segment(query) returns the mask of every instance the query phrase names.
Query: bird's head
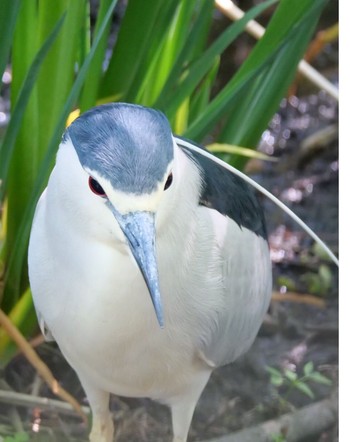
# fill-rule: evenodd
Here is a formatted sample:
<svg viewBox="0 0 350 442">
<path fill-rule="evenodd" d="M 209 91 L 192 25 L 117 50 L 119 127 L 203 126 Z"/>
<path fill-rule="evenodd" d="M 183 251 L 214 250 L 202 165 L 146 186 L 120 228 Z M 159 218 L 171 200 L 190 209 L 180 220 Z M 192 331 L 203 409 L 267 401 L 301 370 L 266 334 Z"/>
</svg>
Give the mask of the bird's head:
<svg viewBox="0 0 350 442">
<path fill-rule="evenodd" d="M 174 141 L 168 121 L 162 113 L 151 109 L 135 105 L 119 103 L 99 106 L 83 114 L 71 124 L 65 132 L 61 147 L 70 149 L 70 171 L 66 178 L 68 187 L 73 186 L 79 189 L 77 197 L 83 199 L 89 215 L 106 220 L 105 225 L 123 242 L 128 246 L 141 272 L 150 293 L 159 324 L 163 326 L 163 315 L 160 295 L 155 244 L 155 217 L 160 204 L 171 185 L 173 180 Z M 73 173 L 76 183 L 71 182 Z M 112 224 L 119 226 L 115 231 Z"/>
</svg>

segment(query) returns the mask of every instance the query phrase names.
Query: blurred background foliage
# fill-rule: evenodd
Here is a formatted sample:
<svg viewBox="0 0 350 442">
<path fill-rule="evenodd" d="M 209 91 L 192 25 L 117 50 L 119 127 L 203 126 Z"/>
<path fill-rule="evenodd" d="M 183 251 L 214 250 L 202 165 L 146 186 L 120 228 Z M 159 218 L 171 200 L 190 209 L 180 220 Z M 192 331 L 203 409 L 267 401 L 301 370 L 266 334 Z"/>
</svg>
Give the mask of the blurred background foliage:
<svg viewBox="0 0 350 442">
<path fill-rule="evenodd" d="M 150 3 L 143 0 L 102 0 L 98 3 L 85 0 L 2 0 L 0 7 L 0 76 L 9 65 L 12 77 L 11 90 L 11 117 L 5 132 L 0 135 L 1 224 L 0 239 L 0 306 L 27 337 L 36 330 L 36 320 L 28 284 L 26 257 L 29 233 L 36 202 L 44 187 L 53 165 L 56 150 L 68 118 L 75 109 L 82 112 L 98 104 L 119 101 L 138 103 L 160 109 L 167 115 L 175 133 L 206 144 L 214 141 L 254 149 L 294 78 L 297 66 L 313 34 L 327 0 L 263 0 L 247 11 L 243 18 L 230 24 L 218 34 L 214 32 L 216 11 L 214 0 L 154 0 Z M 223 62 L 222 54 L 243 31 L 249 20 L 258 19 L 267 10 L 269 18 L 266 32 L 233 75 L 224 82 L 218 83 L 217 76 Z M 0 353 L 3 362 L 9 359 L 12 351 L 7 336 L 0 331 Z M 224 159 L 240 169 L 244 166 L 247 157 L 234 153 L 224 155 Z M 91 15 L 92 5 L 97 10 Z"/>
</svg>

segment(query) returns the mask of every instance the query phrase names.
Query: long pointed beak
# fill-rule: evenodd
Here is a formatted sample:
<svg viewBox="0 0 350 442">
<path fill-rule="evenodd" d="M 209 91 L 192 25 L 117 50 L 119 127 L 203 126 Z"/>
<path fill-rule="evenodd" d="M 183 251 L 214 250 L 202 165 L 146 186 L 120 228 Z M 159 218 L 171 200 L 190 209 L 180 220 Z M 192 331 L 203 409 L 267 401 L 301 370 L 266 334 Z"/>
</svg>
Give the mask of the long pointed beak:
<svg viewBox="0 0 350 442">
<path fill-rule="evenodd" d="M 160 293 L 159 284 L 158 269 L 156 257 L 155 240 L 155 221 L 154 214 L 150 212 L 131 212 L 125 215 L 121 215 L 114 210 L 113 212 L 129 244 L 132 253 L 139 267 L 149 291 L 155 311 L 159 325 L 162 327 L 164 326 L 163 311 Z"/>
</svg>

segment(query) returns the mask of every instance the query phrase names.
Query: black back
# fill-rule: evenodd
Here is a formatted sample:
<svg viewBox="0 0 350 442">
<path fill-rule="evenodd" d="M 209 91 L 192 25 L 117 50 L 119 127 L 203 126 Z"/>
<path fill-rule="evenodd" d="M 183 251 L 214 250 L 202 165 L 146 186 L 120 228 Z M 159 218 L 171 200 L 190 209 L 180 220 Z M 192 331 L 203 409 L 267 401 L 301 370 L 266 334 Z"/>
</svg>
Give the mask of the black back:
<svg viewBox="0 0 350 442">
<path fill-rule="evenodd" d="M 205 157 L 181 144 L 181 138 L 177 137 L 179 140 L 177 144 L 182 148 L 184 152 L 196 165 L 199 168 L 202 179 L 202 189 L 199 201 L 199 204 L 216 210 L 222 214 L 229 217 L 233 220 L 241 227 L 244 227 L 267 240 L 265 219 L 263 211 L 251 187 L 244 180 L 208 158 Z M 204 150 L 205 148 L 196 144 L 196 146 Z M 188 142 L 194 144 L 193 142 L 188 140 Z"/>
</svg>

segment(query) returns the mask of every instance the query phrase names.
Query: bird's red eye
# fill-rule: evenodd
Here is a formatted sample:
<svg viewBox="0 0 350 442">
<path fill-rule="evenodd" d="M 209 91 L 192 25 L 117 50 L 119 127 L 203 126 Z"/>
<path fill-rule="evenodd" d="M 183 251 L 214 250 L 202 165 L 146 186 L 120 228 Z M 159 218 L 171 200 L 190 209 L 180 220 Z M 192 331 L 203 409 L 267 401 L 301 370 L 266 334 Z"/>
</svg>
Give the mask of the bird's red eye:
<svg viewBox="0 0 350 442">
<path fill-rule="evenodd" d="M 89 180 L 89 186 L 92 192 L 99 196 L 104 197 L 106 197 L 106 194 L 104 190 L 100 184 L 93 178 L 90 175 Z"/>
<path fill-rule="evenodd" d="M 164 186 L 164 190 L 166 190 L 171 186 L 173 179 L 173 174 L 171 173 L 169 174 Z"/>
</svg>

